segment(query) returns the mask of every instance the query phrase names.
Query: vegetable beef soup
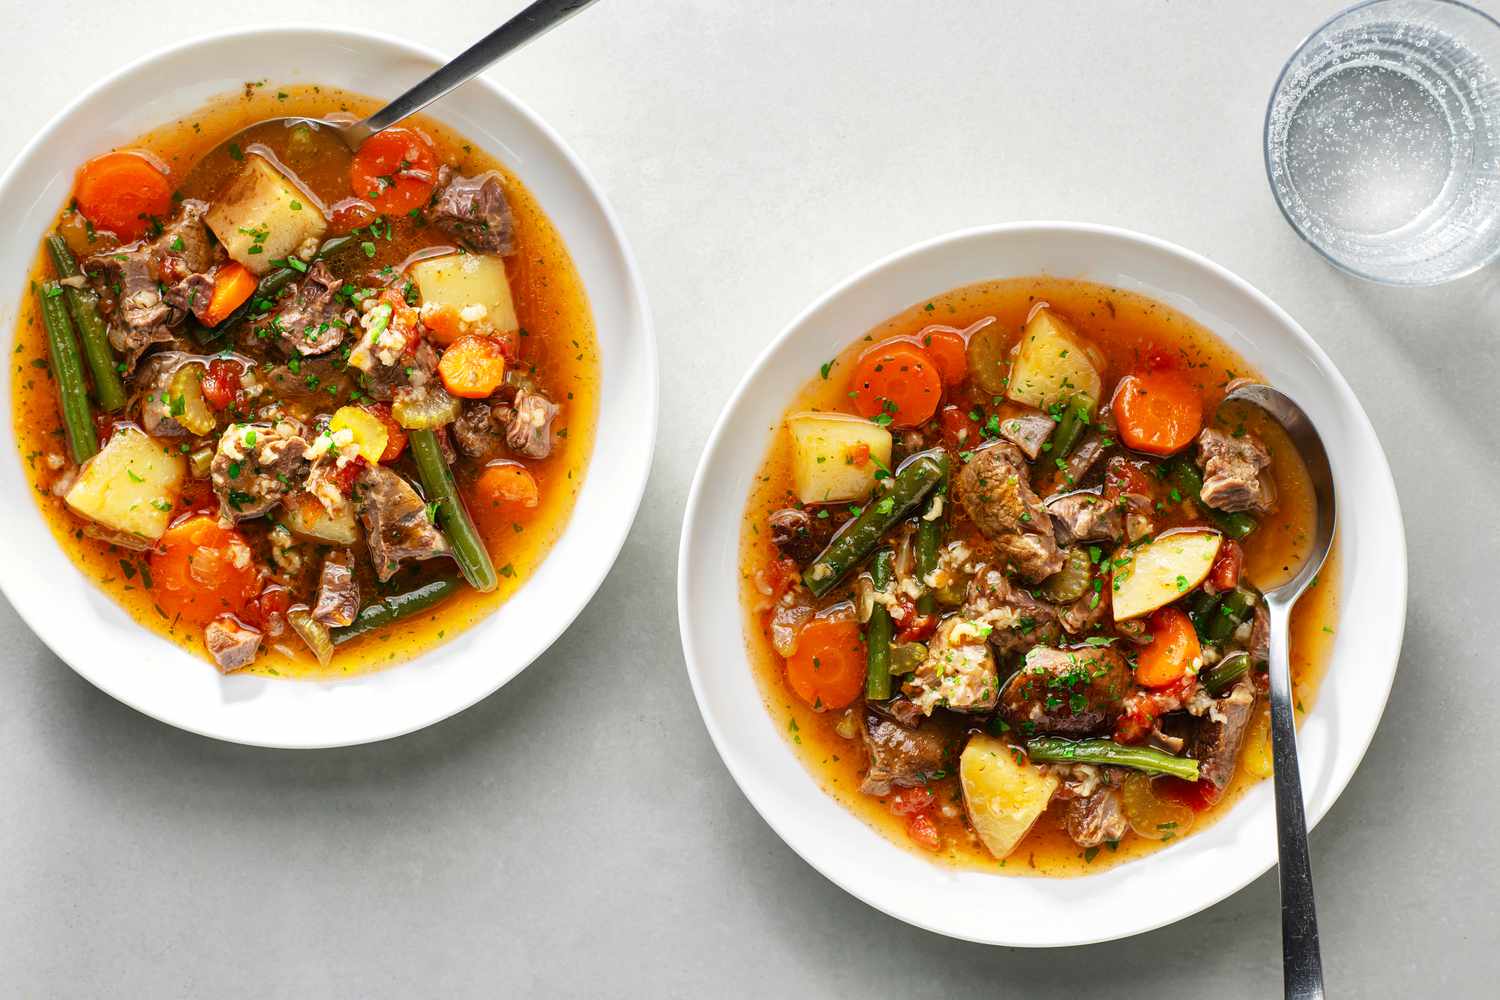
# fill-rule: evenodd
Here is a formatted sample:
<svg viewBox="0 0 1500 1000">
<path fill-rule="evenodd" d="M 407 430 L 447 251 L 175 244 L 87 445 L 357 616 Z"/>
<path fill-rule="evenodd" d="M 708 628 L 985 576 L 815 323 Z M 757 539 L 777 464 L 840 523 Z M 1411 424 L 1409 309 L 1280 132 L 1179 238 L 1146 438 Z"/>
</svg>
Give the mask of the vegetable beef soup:
<svg viewBox="0 0 1500 1000">
<path fill-rule="evenodd" d="M 815 373 L 787 410 L 751 491 L 742 526 L 741 569 L 749 651 L 768 707 L 803 763 L 826 790 L 891 840 L 950 864 L 1021 874 L 1081 875 L 1158 848 L 1212 822 L 1246 787 L 1271 773 L 1266 673 L 1268 622 L 1259 588 L 1276 583 L 1311 540 L 1314 497 L 1305 470 L 1285 434 L 1260 411 L 1221 402 L 1233 383 L 1257 374 L 1221 341 L 1182 314 L 1140 295 L 1080 281 L 1036 276 L 960 288 L 917 305 L 877 327 Z M 1309 707 L 1334 634 L 1335 560 L 1294 611 L 1291 656 L 1299 712 Z"/>
<path fill-rule="evenodd" d="M 141 623 L 229 671 L 325 676 L 378 668 L 422 652 L 486 615 L 524 582 L 565 528 L 588 462 L 597 407 L 598 357 L 587 299 L 566 248 L 521 179 L 460 136 L 421 115 L 371 138 L 353 155 L 329 130 L 267 118 L 366 114 L 377 102 L 333 88 L 251 83 L 240 92 L 80 165 L 69 202 L 40 248 L 18 321 L 13 357 L 14 427 L 23 462 L 48 525 L 78 566 Z"/>
</svg>

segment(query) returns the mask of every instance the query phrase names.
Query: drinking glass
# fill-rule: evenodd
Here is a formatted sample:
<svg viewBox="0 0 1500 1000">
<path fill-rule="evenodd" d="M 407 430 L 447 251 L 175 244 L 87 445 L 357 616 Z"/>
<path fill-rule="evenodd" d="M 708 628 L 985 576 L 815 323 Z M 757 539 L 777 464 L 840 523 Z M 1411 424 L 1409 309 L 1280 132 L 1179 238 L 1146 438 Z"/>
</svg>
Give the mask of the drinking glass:
<svg viewBox="0 0 1500 1000">
<path fill-rule="evenodd" d="M 1314 32 L 1291 57 L 1276 84 L 1267 111 L 1264 136 L 1266 165 L 1273 195 L 1293 228 L 1332 263 L 1354 275 L 1389 284 L 1426 286 L 1468 275 L 1500 255 L 1500 23 L 1477 9 L 1452 0 L 1370 0 L 1343 11 Z"/>
</svg>

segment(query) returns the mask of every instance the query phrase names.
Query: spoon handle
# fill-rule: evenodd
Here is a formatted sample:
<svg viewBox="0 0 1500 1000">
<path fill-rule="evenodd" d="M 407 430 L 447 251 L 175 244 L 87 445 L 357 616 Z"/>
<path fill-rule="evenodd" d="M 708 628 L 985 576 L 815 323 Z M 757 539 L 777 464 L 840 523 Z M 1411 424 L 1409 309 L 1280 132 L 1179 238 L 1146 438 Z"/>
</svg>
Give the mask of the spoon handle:
<svg viewBox="0 0 1500 1000">
<path fill-rule="evenodd" d="M 591 5 L 596 0 L 537 0 L 406 92 L 350 129 L 353 145 L 415 113 L 479 73 L 500 57 L 522 46 Z"/>
<path fill-rule="evenodd" d="M 1270 616 L 1269 673 L 1282 923 L 1284 991 L 1288 1000 L 1322 1000 L 1325 995 L 1305 816 L 1298 761 L 1289 657 L 1289 607 L 1278 602 L 1267 602 Z"/>
</svg>

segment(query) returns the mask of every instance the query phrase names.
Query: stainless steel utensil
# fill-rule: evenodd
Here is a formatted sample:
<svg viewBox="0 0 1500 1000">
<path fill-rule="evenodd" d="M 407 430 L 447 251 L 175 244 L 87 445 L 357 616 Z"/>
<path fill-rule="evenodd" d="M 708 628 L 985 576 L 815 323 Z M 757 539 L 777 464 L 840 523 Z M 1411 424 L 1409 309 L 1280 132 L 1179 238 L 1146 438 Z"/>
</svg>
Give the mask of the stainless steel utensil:
<svg viewBox="0 0 1500 1000">
<path fill-rule="evenodd" d="M 1331 466 L 1317 430 L 1301 407 L 1279 390 L 1262 384 L 1245 384 L 1226 394 L 1225 403 L 1238 401 L 1259 407 L 1273 417 L 1286 431 L 1306 467 L 1317 501 L 1315 534 L 1302 565 L 1290 568 L 1287 580 L 1264 590 L 1270 625 L 1269 671 L 1283 940 L 1283 970 L 1285 997 L 1297 1000 L 1321 1000 L 1325 995 L 1305 816 L 1298 761 L 1289 655 L 1289 621 L 1293 606 L 1321 568 L 1331 548 L 1336 522 L 1336 506 Z"/>
</svg>

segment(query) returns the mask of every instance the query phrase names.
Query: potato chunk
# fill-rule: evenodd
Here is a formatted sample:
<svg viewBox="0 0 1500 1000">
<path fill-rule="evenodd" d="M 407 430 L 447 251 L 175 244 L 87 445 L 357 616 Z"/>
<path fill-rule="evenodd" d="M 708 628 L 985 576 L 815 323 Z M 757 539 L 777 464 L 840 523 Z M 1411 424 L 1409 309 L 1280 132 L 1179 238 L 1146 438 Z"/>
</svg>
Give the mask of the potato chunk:
<svg viewBox="0 0 1500 1000">
<path fill-rule="evenodd" d="M 1017 757 L 1019 752 L 998 738 L 981 733 L 971 737 L 961 755 L 959 772 L 965 806 L 970 820 L 981 841 L 995 858 L 1004 859 L 1026 835 L 1047 807 L 1060 780 Z"/>
<path fill-rule="evenodd" d="M 793 443 L 793 478 L 799 498 L 805 504 L 840 502 L 861 499 L 869 494 L 876 484 L 876 471 L 889 467 L 892 449 L 892 436 L 886 429 L 866 420 L 845 414 L 805 412 L 790 415 L 786 421 Z"/>
<path fill-rule="evenodd" d="M 516 331 L 519 327 L 503 259 L 495 254 L 459 253 L 426 259 L 413 264 L 409 269 L 409 275 L 417 284 L 424 306 L 451 307 L 467 321 L 476 322 L 464 312 L 472 306 L 481 306 L 485 311 L 482 319 L 499 334 Z"/>
<path fill-rule="evenodd" d="M 340 546 L 354 545 L 359 538 L 353 503 L 345 504 L 337 516 L 330 515 L 319 501 L 309 493 L 298 492 L 288 495 L 282 502 L 282 513 L 280 519 L 292 533 L 302 539 Z"/>
<path fill-rule="evenodd" d="M 319 208 L 268 161 L 257 154 L 245 157 L 243 168 L 217 196 L 205 217 L 205 222 L 226 249 L 230 257 L 258 276 L 270 271 L 273 261 L 293 255 L 307 239 L 321 240 L 329 225 Z"/>
<path fill-rule="evenodd" d="M 117 429 L 102 450 L 83 466 L 76 481 L 64 497 L 65 503 L 78 514 L 116 531 L 154 542 L 162 536 L 174 511 L 186 471 L 186 461 L 178 451 L 151 438 L 138 428 L 128 426 Z"/>
<path fill-rule="evenodd" d="M 1126 547 L 1118 555 L 1126 562 L 1114 565 L 1112 573 L 1112 607 L 1115 620 L 1122 621 L 1139 617 L 1176 600 L 1195 588 L 1206 578 L 1218 553 L 1222 537 L 1217 531 L 1193 528 L 1170 531 L 1137 548 Z"/>
<path fill-rule="evenodd" d="M 1102 382 L 1100 371 L 1102 364 L 1096 348 L 1089 344 L 1065 318 L 1048 308 L 1039 308 L 1023 330 L 1018 352 L 1011 370 L 1007 391 L 1008 397 L 1017 402 L 1043 409 L 1081 394 L 1086 396 L 1096 405 L 1101 398 Z"/>
</svg>

